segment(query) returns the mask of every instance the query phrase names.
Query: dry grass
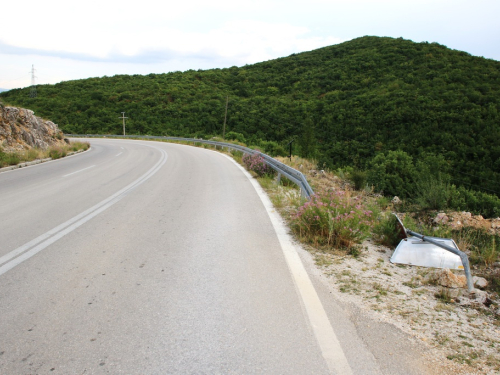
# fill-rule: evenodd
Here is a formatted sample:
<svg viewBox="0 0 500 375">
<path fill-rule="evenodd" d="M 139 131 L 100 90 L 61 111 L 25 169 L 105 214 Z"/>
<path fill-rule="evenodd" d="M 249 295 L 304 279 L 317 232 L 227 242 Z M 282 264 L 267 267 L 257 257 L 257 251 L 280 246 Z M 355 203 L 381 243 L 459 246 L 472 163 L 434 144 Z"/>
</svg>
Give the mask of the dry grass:
<svg viewBox="0 0 500 375">
<path fill-rule="evenodd" d="M 3 152 L 0 148 L 0 167 L 6 167 L 11 165 L 15 165 L 26 162 L 30 162 L 35 160 L 48 158 L 57 159 L 65 156 L 69 153 L 81 150 L 87 150 L 91 145 L 87 142 L 82 142 L 76 141 L 66 145 L 58 146 L 54 146 L 50 147 L 45 150 L 34 148 L 26 150 L 11 152 Z"/>
</svg>

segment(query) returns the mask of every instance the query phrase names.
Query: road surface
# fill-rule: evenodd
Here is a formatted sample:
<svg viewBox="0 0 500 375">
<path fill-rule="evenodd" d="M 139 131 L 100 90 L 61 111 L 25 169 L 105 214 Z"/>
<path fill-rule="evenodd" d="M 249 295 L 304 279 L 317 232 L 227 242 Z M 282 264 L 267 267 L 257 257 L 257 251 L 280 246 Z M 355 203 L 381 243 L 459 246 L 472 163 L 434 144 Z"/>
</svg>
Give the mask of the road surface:
<svg viewBox="0 0 500 375">
<path fill-rule="evenodd" d="M 91 151 L 59 160 L 0 174 L 0 374 L 371 374 L 426 374 L 430 369 L 420 364 L 417 353 L 408 353 L 411 343 L 390 326 L 368 320 L 354 310 L 343 307 L 331 298 L 327 287 L 306 261 L 305 266 L 275 214 L 240 167 L 226 156 L 209 150 L 167 143 L 102 139 L 93 139 Z"/>
</svg>

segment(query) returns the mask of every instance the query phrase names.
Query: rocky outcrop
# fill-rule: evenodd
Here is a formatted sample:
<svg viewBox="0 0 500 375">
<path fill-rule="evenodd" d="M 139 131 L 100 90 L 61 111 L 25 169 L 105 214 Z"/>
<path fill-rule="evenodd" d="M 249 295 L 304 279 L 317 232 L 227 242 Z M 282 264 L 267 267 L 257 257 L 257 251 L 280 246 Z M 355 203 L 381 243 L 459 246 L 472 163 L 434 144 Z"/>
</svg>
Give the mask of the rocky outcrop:
<svg viewBox="0 0 500 375">
<path fill-rule="evenodd" d="M 5 151 L 19 151 L 34 148 L 46 149 L 47 147 L 60 144 L 64 144 L 63 134 L 56 124 L 50 121 L 35 116 L 33 111 L 26 109 L 4 106 L 0 104 L 0 147 Z"/>
</svg>

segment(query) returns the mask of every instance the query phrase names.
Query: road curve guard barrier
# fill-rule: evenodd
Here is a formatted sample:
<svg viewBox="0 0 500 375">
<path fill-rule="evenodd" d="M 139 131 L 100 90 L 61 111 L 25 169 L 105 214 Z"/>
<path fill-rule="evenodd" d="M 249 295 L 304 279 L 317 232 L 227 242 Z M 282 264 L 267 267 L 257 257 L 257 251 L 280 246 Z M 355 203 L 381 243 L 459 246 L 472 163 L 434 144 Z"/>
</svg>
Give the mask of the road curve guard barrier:
<svg viewBox="0 0 500 375">
<path fill-rule="evenodd" d="M 309 200 L 314 193 L 303 174 L 299 171 L 286 165 L 271 157 L 259 151 L 238 145 L 229 143 L 207 140 L 191 138 L 156 136 L 118 135 L 111 135 L 107 136 L 103 135 L 75 134 L 66 134 L 67 137 L 83 138 L 87 137 L 94 138 L 101 138 L 106 137 L 113 138 L 136 139 L 147 139 L 169 141 L 174 141 L 198 143 L 202 143 L 240 151 L 247 154 L 258 154 L 262 156 L 267 165 L 276 171 L 279 177 L 283 176 L 285 177 L 294 183 L 300 188 L 302 196 Z"/>
</svg>

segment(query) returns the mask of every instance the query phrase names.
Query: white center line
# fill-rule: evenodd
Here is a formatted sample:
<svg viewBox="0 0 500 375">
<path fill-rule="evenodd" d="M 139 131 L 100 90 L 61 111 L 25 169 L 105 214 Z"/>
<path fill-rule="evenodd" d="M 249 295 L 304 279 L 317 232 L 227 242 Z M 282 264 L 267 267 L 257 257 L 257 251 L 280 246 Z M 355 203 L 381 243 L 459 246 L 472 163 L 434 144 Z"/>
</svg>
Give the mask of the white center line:
<svg viewBox="0 0 500 375">
<path fill-rule="evenodd" d="M 164 150 L 153 147 L 161 152 L 161 158 L 151 169 L 138 179 L 119 191 L 90 208 L 61 224 L 14 250 L 0 257 L 0 272 L 0 276 L 38 253 L 58 240 L 93 218 L 123 198 L 130 192 L 152 177 L 165 163 L 168 157 L 167 153 Z"/>
<path fill-rule="evenodd" d="M 95 167 L 95 165 L 91 165 L 93 166 L 90 166 L 86 168 L 79 170 L 75 172 L 73 172 L 69 174 L 62 176 L 65 177 L 78 173 L 91 168 L 94 167 Z"/>
<path fill-rule="evenodd" d="M 124 152 L 122 152 L 118 153 L 116 156 L 115 154 L 116 157 L 122 154 Z"/>
</svg>

